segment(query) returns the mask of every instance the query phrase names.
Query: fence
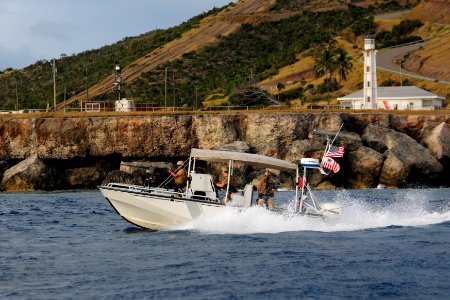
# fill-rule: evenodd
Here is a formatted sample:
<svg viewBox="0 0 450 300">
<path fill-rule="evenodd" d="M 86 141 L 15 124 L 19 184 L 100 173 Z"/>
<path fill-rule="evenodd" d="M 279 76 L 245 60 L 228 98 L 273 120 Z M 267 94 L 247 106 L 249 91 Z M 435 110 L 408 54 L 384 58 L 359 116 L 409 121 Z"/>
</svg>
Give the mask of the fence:
<svg viewBox="0 0 450 300">
<path fill-rule="evenodd" d="M 343 107 L 340 105 L 324 105 L 310 104 L 306 106 L 283 106 L 279 105 L 271 106 L 260 106 L 256 107 L 244 106 L 224 106 L 194 107 L 155 107 L 143 104 L 141 105 L 136 105 L 136 112 L 183 112 L 206 111 L 233 111 L 266 110 L 280 110 L 284 109 L 295 110 L 325 110 L 348 109 Z M 91 113 L 114 112 L 116 108 L 105 105 L 101 103 L 90 103 L 82 108 L 78 107 L 66 107 L 63 112 L 80 112 Z M 0 110 L 0 115 L 9 114 L 18 114 L 35 113 L 52 112 L 52 110 L 40 109 L 23 109 L 21 110 Z M 450 110 L 450 108 L 441 107 L 436 110 Z"/>
</svg>

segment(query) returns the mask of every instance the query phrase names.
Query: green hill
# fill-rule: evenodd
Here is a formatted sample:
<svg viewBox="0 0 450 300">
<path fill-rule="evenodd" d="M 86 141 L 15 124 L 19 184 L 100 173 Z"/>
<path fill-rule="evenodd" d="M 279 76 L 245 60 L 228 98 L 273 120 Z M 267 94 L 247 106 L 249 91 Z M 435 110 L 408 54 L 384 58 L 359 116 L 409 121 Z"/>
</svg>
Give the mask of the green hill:
<svg viewBox="0 0 450 300">
<path fill-rule="evenodd" d="M 102 80 L 111 74 L 115 64 L 125 66 L 154 50 L 178 38 L 184 33 L 198 26 L 201 20 L 226 8 L 227 7 L 215 8 L 190 19 L 177 26 L 164 30 L 156 30 L 134 37 L 127 37 L 114 44 L 105 46 L 98 49 L 85 51 L 79 54 L 69 56 L 62 54 L 60 58 L 56 59 L 57 73 L 57 84 L 58 88 L 57 101 L 60 102 L 64 100 L 64 86 L 67 99 L 85 90 L 87 85 L 91 86 Z M 0 109 L 14 109 L 16 102 L 16 95 L 20 102 L 20 107 L 29 108 L 45 108 L 48 102 L 53 103 L 53 84 L 52 61 L 41 60 L 23 69 L 15 70 L 9 68 L 0 72 Z"/>
<path fill-rule="evenodd" d="M 342 30 L 370 13 L 369 10 L 353 7 L 349 9 L 342 9 L 316 13 L 308 11 L 302 14 L 298 14 L 276 21 L 266 21 L 255 25 L 243 24 L 239 30 L 225 37 L 220 37 L 216 44 L 204 48 L 199 51 L 185 53 L 182 58 L 160 65 L 154 70 L 143 74 L 126 88 L 127 96 L 145 101 L 151 101 L 163 103 L 164 79 L 162 75 L 165 68 L 170 71 L 169 92 L 171 105 L 194 104 L 196 96 L 204 100 L 209 94 L 218 93 L 230 95 L 235 88 L 252 81 L 260 81 L 277 73 L 279 69 L 296 61 L 296 54 L 311 48 L 327 43 Z M 104 98 L 112 97 L 105 93 Z"/>
<path fill-rule="evenodd" d="M 403 9 L 402 5 L 412 1 L 373 1 L 355 0 L 350 1 L 260 0 L 246 0 L 201 14 L 175 27 L 165 30 L 157 30 L 135 37 L 126 38 L 112 45 L 70 56 L 63 55 L 55 61 L 58 67 L 57 82 L 58 89 L 57 102 L 62 102 L 65 97 L 73 102 L 85 100 L 87 86 L 91 100 L 117 100 L 117 95 L 112 89 L 114 63 L 123 66 L 124 84 L 121 95 L 138 101 L 164 105 L 167 85 L 167 104 L 176 106 L 197 104 L 215 93 L 239 103 L 236 97 L 247 86 L 252 86 L 275 75 L 283 68 L 297 62 L 299 53 L 313 55 L 340 35 L 352 35 L 354 40 L 374 31 L 373 14 L 383 11 Z M 43 60 L 20 70 L 5 69 L 0 75 L 0 109 L 14 109 L 17 99 L 21 108 L 45 108 L 48 102 L 53 104 L 52 71 L 51 62 Z M 300 88 L 297 92 L 282 99 L 292 99 L 301 94 Z"/>
</svg>

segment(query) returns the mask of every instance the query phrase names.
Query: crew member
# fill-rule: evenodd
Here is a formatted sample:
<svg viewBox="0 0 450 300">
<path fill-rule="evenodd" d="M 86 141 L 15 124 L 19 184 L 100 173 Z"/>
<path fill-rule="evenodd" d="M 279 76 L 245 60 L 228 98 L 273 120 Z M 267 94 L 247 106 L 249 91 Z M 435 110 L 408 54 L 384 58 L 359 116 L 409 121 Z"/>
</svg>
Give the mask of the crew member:
<svg viewBox="0 0 450 300">
<path fill-rule="evenodd" d="M 222 172 L 223 177 L 221 181 L 215 183 L 215 186 L 219 188 L 224 189 L 226 192 L 228 185 L 228 181 L 229 175 L 228 170 L 224 169 Z M 228 189 L 228 191 L 222 200 L 223 203 L 225 204 L 229 201 L 231 200 L 231 194 L 232 192 L 236 192 L 236 189 L 232 183 L 231 179 L 230 181 L 230 185 Z"/>
<path fill-rule="evenodd" d="M 181 192 L 183 191 L 186 185 L 187 177 L 187 171 L 184 167 L 183 164 L 185 163 L 182 161 L 178 161 L 177 164 L 177 168 L 175 171 L 175 172 L 170 169 L 168 171 L 174 178 L 175 184 L 176 186 L 178 191 Z"/>
<path fill-rule="evenodd" d="M 258 192 L 258 199 L 257 203 L 260 207 L 265 205 L 267 209 L 273 209 L 274 207 L 273 199 L 276 189 L 271 178 L 271 175 L 269 171 L 266 171 L 264 175 L 264 179 L 259 183 L 257 188 Z"/>
</svg>

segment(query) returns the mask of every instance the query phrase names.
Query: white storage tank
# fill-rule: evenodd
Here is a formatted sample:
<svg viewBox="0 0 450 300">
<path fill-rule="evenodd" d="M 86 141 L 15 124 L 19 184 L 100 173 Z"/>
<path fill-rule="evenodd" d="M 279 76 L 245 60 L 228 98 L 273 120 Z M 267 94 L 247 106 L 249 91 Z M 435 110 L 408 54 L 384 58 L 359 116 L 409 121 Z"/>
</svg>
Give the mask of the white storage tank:
<svg viewBox="0 0 450 300">
<path fill-rule="evenodd" d="M 115 101 L 115 111 L 122 112 L 127 112 L 136 111 L 136 107 L 134 102 L 133 100 L 129 100 L 125 98 L 123 98 L 123 99 Z"/>
</svg>

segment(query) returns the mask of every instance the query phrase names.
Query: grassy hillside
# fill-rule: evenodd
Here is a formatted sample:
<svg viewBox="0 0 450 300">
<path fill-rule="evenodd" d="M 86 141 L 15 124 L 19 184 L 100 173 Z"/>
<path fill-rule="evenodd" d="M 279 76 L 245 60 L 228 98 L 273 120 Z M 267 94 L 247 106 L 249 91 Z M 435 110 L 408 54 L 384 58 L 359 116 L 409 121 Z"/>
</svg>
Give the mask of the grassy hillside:
<svg viewBox="0 0 450 300">
<path fill-rule="evenodd" d="M 118 62 L 122 67 L 125 85 L 120 96 L 164 106 L 167 83 L 167 105 L 199 105 L 205 98 L 216 104 L 236 101 L 235 95 L 250 86 L 258 86 L 272 92 L 281 99 L 302 99 L 302 104 L 320 103 L 324 98 L 332 98 L 358 89 L 361 83 L 362 67 L 358 59 L 365 34 L 392 30 L 401 20 L 374 20 L 378 25 L 374 26 L 372 15 L 385 11 L 398 10 L 417 2 L 405 0 L 385 0 L 381 1 L 363 0 L 344 1 L 340 0 L 242 0 L 237 3 L 202 14 L 168 30 L 156 30 L 137 37 L 127 38 L 112 45 L 70 56 L 63 56 L 57 60 L 58 72 L 58 103 L 64 99 L 64 85 L 71 101 L 85 100 L 88 85 L 90 98 L 97 100 L 108 100 L 117 99 L 117 94 L 112 89 L 114 64 Z M 18 97 L 21 108 L 44 108 L 53 96 L 51 62 L 40 61 L 22 70 L 6 70 L 0 73 L 0 109 L 13 109 Z M 316 55 L 325 46 L 332 43 L 337 47 L 344 49 L 352 56 L 354 68 L 340 90 L 326 94 L 317 87 L 323 84 L 325 76 L 316 79 L 313 68 Z M 439 83 L 412 82 L 445 96 L 448 90 Z M 438 31 L 434 26 L 428 23 L 411 33 L 426 38 Z M 397 80 L 397 76 L 380 72 L 379 81 L 386 79 Z M 275 86 L 284 85 L 279 97 Z M 166 68 L 168 76 L 164 77 Z"/>
<path fill-rule="evenodd" d="M 178 38 L 184 33 L 199 26 L 201 20 L 226 8 L 214 8 L 214 9 L 199 15 L 177 26 L 164 30 L 156 30 L 134 37 L 127 37 L 116 43 L 98 49 L 86 51 L 76 55 L 63 55 L 55 60 L 58 69 L 57 80 L 58 92 L 57 97 L 58 102 L 63 101 L 65 85 L 67 99 L 85 90 L 87 85 L 91 86 L 109 76 L 112 72 L 116 63 L 125 66 L 142 57 L 148 53 Z M 17 97 L 19 101 L 19 106 L 27 108 L 45 108 L 48 102 L 53 103 L 53 90 L 52 61 L 41 60 L 23 69 L 15 70 L 9 68 L 0 72 L 0 109 L 14 109 Z"/>
<path fill-rule="evenodd" d="M 448 0 L 424 0 L 404 17 L 412 19 L 419 19 L 425 22 L 439 23 L 444 24 L 450 24 L 450 4 Z"/>
<path fill-rule="evenodd" d="M 260 81 L 277 73 L 279 69 L 296 62 L 296 54 L 329 41 L 340 31 L 368 13 L 367 10 L 354 8 L 349 10 L 337 10 L 321 13 L 306 12 L 300 15 L 296 15 L 276 21 L 265 22 L 255 25 L 245 24 L 236 32 L 225 37 L 221 37 L 215 45 L 208 46 L 201 50 L 183 54 L 182 58 L 160 66 L 154 70 L 141 75 L 135 82 L 128 86 L 127 94 L 133 98 L 163 103 L 164 80 L 162 75 L 165 68 L 169 69 L 170 75 L 169 88 L 171 105 L 177 105 L 181 103 L 194 104 L 196 95 L 202 99 L 210 94 L 220 92 L 228 96 L 234 88 L 253 80 Z"/>
<path fill-rule="evenodd" d="M 450 81 L 450 33 L 440 39 L 432 41 L 408 57 L 408 58 L 405 62 L 405 68 L 409 70 L 436 78 L 440 80 Z"/>
</svg>

